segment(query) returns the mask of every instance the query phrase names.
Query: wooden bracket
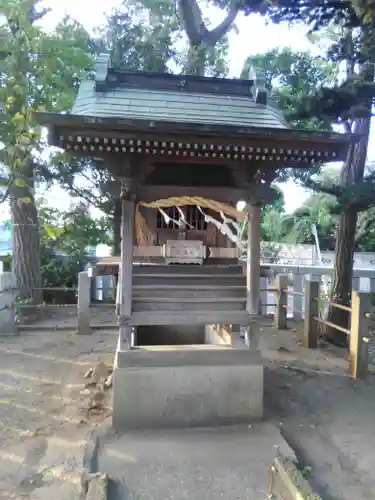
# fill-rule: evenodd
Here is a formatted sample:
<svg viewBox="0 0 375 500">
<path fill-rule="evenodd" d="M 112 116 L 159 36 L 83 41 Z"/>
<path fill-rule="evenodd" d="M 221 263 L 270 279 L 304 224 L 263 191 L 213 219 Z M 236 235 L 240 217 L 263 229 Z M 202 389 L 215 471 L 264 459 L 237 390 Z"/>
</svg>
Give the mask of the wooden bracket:
<svg viewBox="0 0 375 500">
<path fill-rule="evenodd" d="M 121 180 L 120 199 L 124 201 L 135 201 L 136 198 L 135 185 L 132 179 L 133 178 L 121 178 Z"/>
</svg>

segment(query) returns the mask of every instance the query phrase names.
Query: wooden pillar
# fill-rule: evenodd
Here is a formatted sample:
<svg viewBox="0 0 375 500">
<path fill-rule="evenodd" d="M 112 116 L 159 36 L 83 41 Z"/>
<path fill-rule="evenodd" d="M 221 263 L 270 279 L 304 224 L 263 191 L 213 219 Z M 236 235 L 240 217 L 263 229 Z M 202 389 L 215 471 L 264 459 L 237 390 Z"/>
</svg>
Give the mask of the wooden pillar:
<svg viewBox="0 0 375 500">
<path fill-rule="evenodd" d="M 134 202 L 129 199 L 122 199 L 121 245 L 121 254 L 119 278 L 121 282 L 119 293 L 120 294 L 119 321 L 119 337 L 118 350 L 128 350 L 131 348 L 132 328 L 127 324 L 127 320 L 131 317 L 132 309 L 132 284 L 133 262 L 133 246 L 134 224 Z"/>
<path fill-rule="evenodd" d="M 257 315 L 260 314 L 260 209 L 261 209 L 260 205 L 251 205 L 249 208 L 249 221 L 248 234 L 247 257 L 247 312 L 253 315 Z"/>
</svg>

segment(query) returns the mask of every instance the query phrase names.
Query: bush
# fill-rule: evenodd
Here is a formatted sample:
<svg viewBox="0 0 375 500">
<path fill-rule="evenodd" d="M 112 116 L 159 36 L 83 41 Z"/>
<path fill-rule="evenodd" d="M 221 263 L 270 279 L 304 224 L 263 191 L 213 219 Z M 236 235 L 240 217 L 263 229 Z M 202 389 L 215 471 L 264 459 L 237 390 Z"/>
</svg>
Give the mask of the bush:
<svg viewBox="0 0 375 500">
<path fill-rule="evenodd" d="M 42 246 L 41 258 L 42 274 L 42 288 L 76 288 L 78 285 L 78 276 L 79 272 L 84 270 L 89 261 L 86 255 L 63 256 L 56 254 L 54 248 Z M 59 291 L 43 290 L 43 302 L 47 303 L 72 304 L 76 303 L 77 295 L 76 291 Z M 4 271 L 11 271 L 11 264 L 12 260 L 10 254 L 3 258 Z"/>
<path fill-rule="evenodd" d="M 84 270 L 88 262 L 87 255 L 71 256 L 65 256 L 57 255 L 53 249 L 45 247 L 42 250 L 42 288 L 65 287 L 69 288 L 78 286 L 78 275 L 80 271 Z M 77 294 L 72 291 L 61 292 L 59 291 L 51 291 L 45 290 L 43 294 L 43 300 L 47 303 L 75 303 Z"/>
</svg>

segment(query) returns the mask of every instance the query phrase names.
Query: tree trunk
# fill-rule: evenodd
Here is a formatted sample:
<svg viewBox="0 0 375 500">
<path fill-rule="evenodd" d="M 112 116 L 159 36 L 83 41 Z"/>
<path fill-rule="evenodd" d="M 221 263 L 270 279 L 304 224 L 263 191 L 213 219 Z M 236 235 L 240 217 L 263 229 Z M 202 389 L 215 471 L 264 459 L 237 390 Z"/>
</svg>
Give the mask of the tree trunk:
<svg viewBox="0 0 375 500">
<path fill-rule="evenodd" d="M 189 48 L 187 58 L 187 65 L 185 69 L 185 72 L 187 75 L 204 76 L 205 72 L 206 55 L 206 51 L 204 45 L 202 44 L 198 46 L 194 46 L 190 45 Z"/>
<path fill-rule="evenodd" d="M 112 256 L 119 256 L 121 249 L 121 200 L 117 198 L 114 202 L 114 213 L 112 221 L 113 227 L 112 225 L 113 231 L 113 239 Z"/>
<path fill-rule="evenodd" d="M 223 21 L 214 29 L 208 31 L 203 18 L 202 13 L 196 0 L 178 0 L 176 4 L 181 25 L 187 36 L 189 41 L 189 46 L 187 66 L 184 73 L 199 76 L 204 76 L 206 57 L 206 47 L 214 47 L 230 30 L 234 22 L 240 7 L 239 2 L 234 2 Z"/>
<path fill-rule="evenodd" d="M 187 65 L 185 69 L 185 72 L 187 75 L 204 76 L 205 72 L 206 54 L 206 50 L 203 44 L 196 46 L 189 45 L 189 48 L 187 58 Z"/>
<path fill-rule="evenodd" d="M 15 183 L 11 189 L 11 206 L 12 228 L 12 268 L 16 278 L 19 295 L 20 300 L 30 302 L 30 304 L 37 304 L 41 302 L 42 294 L 40 290 L 35 290 L 41 288 L 42 284 L 39 227 L 37 212 L 34 198 L 30 196 L 31 190 L 29 186 L 18 187 Z M 32 168 L 30 166 L 27 178 L 32 178 Z"/>
<path fill-rule="evenodd" d="M 340 216 L 337 232 L 335 252 L 336 256 L 336 263 L 331 295 L 331 302 L 348 305 L 350 301 L 352 287 L 353 265 L 355 238 L 358 215 L 356 211 L 352 209 L 347 209 Z M 349 328 L 350 322 L 350 314 L 346 311 L 333 307 L 329 307 L 327 319 L 332 323 L 341 326 L 345 328 Z M 345 333 L 329 328 L 327 331 L 327 335 L 330 341 L 336 345 L 347 346 L 348 337 Z"/>
<path fill-rule="evenodd" d="M 350 300 L 352 289 L 353 263 L 358 216 L 358 211 L 350 203 L 340 216 L 336 235 L 335 258 L 335 270 L 333 280 L 331 295 L 331 301 L 342 305 L 348 305 Z M 370 118 L 362 118 L 357 121 L 355 131 L 361 138 L 358 143 L 351 147 L 345 164 L 342 169 L 341 176 L 341 185 L 346 186 L 358 184 L 363 180 L 367 153 L 368 142 L 370 127 Z M 348 328 L 350 316 L 348 312 L 330 306 L 328 310 L 327 320 L 336 325 Z M 344 346 L 348 345 L 348 335 L 329 327 L 325 329 L 325 334 L 331 342 L 337 345 Z"/>
</svg>

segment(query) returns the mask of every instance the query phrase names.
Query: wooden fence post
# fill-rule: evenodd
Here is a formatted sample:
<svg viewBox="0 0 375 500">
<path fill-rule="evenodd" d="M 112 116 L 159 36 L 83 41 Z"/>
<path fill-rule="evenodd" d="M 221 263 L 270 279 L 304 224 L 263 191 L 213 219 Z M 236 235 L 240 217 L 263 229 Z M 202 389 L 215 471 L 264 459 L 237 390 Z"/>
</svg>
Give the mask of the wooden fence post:
<svg viewBox="0 0 375 500">
<path fill-rule="evenodd" d="M 90 298 L 91 286 L 91 279 L 89 275 L 88 271 L 83 271 L 78 274 L 78 290 L 77 313 L 78 318 L 77 331 L 78 334 L 90 334 L 91 332 L 90 324 L 91 320 Z"/>
<path fill-rule="evenodd" d="M 276 296 L 276 309 L 274 319 L 274 327 L 277 329 L 287 329 L 287 290 L 289 282 L 288 275 L 280 274 L 276 276 L 275 284 L 277 289 Z"/>
<path fill-rule="evenodd" d="M 297 295 L 303 293 L 303 281 L 304 275 L 295 273 L 293 276 L 293 291 L 298 294 L 293 295 L 293 317 L 294 321 L 298 322 L 302 321 L 303 316 L 302 314 L 303 304 L 302 295 Z"/>
<path fill-rule="evenodd" d="M 268 295 L 267 291 L 268 285 L 268 278 L 266 277 L 261 277 L 260 280 L 260 314 L 264 316 L 267 316 L 267 311 Z"/>
<path fill-rule="evenodd" d="M 365 316 L 371 311 L 371 295 L 368 293 L 364 293 L 353 291 L 352 294 L 352 301 L 350 344 L 350 351 L 349 356 L 350 370 L 353 377 L 358 378 L 363 378 L 366 376 L 368 369 L 368 344 L 369 322 L 368 318 Z"/>
<path fill-rule="evenodd" d="M 318 329 L 316 321 L 313 318 L 318 315 L 319 311 L 318 302 L 320 287 L 320 282 L 310 277 L 305 281 L 305 296 L 304 300 L 305 304 L 304 317 L 304 328 L 303 345 L 308 348 L 318 348 Z"/>
</svg>

